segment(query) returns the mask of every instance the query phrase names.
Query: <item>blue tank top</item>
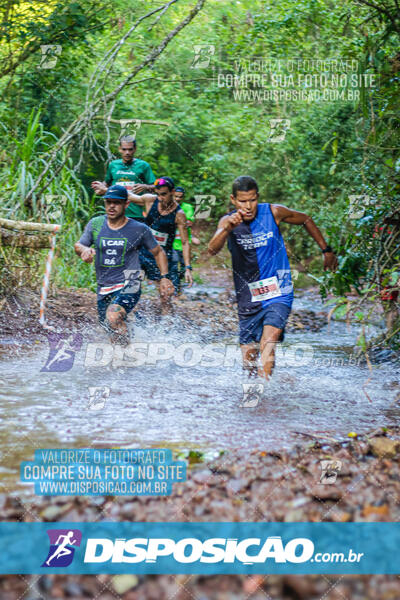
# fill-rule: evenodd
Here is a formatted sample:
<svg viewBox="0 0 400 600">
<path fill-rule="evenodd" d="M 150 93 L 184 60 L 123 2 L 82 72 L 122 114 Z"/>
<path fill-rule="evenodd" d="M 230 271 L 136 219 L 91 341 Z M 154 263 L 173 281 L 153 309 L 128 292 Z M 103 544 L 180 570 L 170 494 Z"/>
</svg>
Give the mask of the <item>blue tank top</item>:
<svg viewBox="0 0 400 600">
<path fill-rule="evenodd" d="M 150 227 L 156 240 L 167 254 L 172 254 L 172 247 L 175 236 L 176 228 L 176 215 L 180 208 L 179 204 L 172 212 L 167 215 L 161 215 L 158 210 L 159 202 L 158 197 L 152 205 L 150 210 L 145 220 L 146 224 Z"/>
<path fill-rule="evenodd" d="M 270 203 L 259 203 L 255 220 L 248 222 L 243 222 L 228 235 L 228 248 L 232 257 L 233 276 L 238 306 L 239 317 L 252 316 L 270 304 L 279 302 L 291 306 L 293 299 L 293 288 L 289 262 L 284 242 L 271 210 Z"/>
</svg>

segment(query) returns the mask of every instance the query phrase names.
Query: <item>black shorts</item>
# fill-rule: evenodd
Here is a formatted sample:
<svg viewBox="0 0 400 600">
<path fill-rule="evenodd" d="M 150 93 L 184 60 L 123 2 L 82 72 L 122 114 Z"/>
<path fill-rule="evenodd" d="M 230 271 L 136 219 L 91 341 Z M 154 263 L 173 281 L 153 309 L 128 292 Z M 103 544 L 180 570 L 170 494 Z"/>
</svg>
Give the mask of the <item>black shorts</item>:
<svg viewBox="0 0 400 600">
<path fill-rule="evenodd" d="M 161 275 L 154 257 L 146 248 L 140 248 L 139 255 L 141 268 L 145 273 L 149 280 L 158 281 L 161 279 Z M 176 285 L 179 281 L 178 263 L 174 260 L 172 252 L 171 254 L 167 254 L 168 264 L 168 273 L 173 284 L 176 290 Z"/>
</svg>

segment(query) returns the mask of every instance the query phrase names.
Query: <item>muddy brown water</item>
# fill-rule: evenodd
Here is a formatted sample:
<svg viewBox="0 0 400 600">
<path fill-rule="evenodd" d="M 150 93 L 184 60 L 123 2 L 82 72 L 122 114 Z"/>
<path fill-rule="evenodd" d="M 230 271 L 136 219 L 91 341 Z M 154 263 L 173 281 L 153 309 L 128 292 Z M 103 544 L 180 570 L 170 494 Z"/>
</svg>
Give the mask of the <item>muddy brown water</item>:
<svg viewBox="0 0 400 600">
<path fill-rule="evenodd" d="M 275 375 L 268 385 L 262 380 L 249 380 L 243 373 L 240 363 L 236 336 L 215 339 L 213 325 L 218 319 L 217 309 L 214 317 L 202 328 L 183 326 L 179 319 L 166 323 L 132 322 L 136 354 L 116 352 L 111 349 L 103 332 L 95 328 L 83 335 L 82 347 L 75 352 L 73 366 L 67 371 L 42 371 L 49 356 L 49 347 L 42 344 L 12 360 L 0 362 L 0 440 L 1 456 L 0 479 L 6 492 L 14 489 L 19 477 L 18 472 L 20 460 L 33 460 L 34 450 L 39 448 L 126 447 L 170 447 L 183 450 L 196 448 L 212 454 L 222 449 L 239 448 L 250 451 L 255 448 L 272 449 L 289 447 L 300 432 L 341 438 L 352 431 L 363 433 L 377 427 L 399 423 L 400 409 L 397 401 L 399 370 L 393 363 L 376 364 L 371 372 L 364 363 L 359 364 L 350 352 L 359 332 L 358 326 L 335 321 L 318 332 L 306 330 L 288 334 L 278 353 Z M 323 307 L 318 297 L 305 294 L 295 300 L 294 309 L 320 311 Z M 193 292 L 218 297 L 219 289 L 200 289 Z M 60 344 L 65 356 L 71 356 L 74 346 Z M 256 386 L 250 395 L 246 387 L 250 384 Z"/>
</svg>

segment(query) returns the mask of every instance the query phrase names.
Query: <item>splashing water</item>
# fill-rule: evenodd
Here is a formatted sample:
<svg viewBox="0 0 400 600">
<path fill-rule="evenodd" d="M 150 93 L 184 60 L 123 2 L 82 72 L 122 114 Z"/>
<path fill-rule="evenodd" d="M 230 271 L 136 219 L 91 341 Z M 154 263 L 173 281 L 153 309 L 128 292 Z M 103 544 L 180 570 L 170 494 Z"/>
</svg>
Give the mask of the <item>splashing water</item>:
<svg viewBox="0 0 400 600">
<path fill-rule="evenodd" d="M 391 364 L 375 365 L 371 373 L 366 365 L 349 356 L 348 350 L 354 343 L 358 332 L 356 327 L 334 322 L 317 332 L 303 331 L 289 334 L 277 353 L 277 366 L 272 380 L 268 383 L 259 378 L 251 380 L 243 373 L 237 338 L 228 335 L 223 339 L 215 335 L 213 326 L 218 317 L 218 308 L 213 318 L 204 326 L 189 326 L 179 318 L 165 319 L 158 324 L 142 320 L 133 325 L 135 350 L 131 347 L 126 351 L 110 346 L 104 333 L 97 328 L 86 331 L 81 350 L 75 352 L 73 367 L 66 371 L 41 371 L 48 358 L 48 348 L 41 345 L 14 362 L 0 362 L 1 395 L 0 446 L 3 450 L 1 479 L 10 485 L 17 476 L 20 460 L 33 460 L 34 449 L 65 447 L 154 447 L 195 448 L 205 450 L 236 448 L 278 449 L 290 446 L 297 432 L 344 436 L 350 431 L 364 432 L 394 423 L 400 414 L 396 377 Z M 297 299 L 293 308 L 319 311 L 323 307 L 318 299 Z"/>
</svg>

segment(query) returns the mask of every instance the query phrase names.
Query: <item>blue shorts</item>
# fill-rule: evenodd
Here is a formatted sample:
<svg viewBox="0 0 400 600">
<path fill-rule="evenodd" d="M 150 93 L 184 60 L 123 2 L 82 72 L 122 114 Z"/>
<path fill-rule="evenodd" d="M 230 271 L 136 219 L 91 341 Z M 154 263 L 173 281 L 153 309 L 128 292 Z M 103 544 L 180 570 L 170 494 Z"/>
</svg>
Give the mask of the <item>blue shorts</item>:
<svg viewBox="0 0 400 600">
<path fill-rule="evenodd" d="M 104 323 L 106 319 L 106 312 L 109 306 L 113 304 L 116 304 L 124 308 L 126 312 L 126 315 L 130 313 L 137 303 L 139 299 L 141 294 L 141 290 L 135 293 L 123 293 L 123 289 L 106 295 L 98 297 L 97 303 L 98 313 L 100 323 Z"/>
<path fill-rule="evenodd" d="M 249 344 L 252 342 L 260 342 L 262 335 L 264 326 L 269 325 L 284 330 L 288 318 L 291 311 L 291 306 L 279 302 L 273 303 L 262 309 L 255 315 L 243 318 L 239 318 L 239 340 L 240 344 Z"/>
<path fill-rule="evenodd" d="M 140 264 L 141 268 L 145 273 L 148 279 L 154 281 L 158 281 L 161 279 L 161 275 L 154 257 L 147 249 L 141 248 L 139 252 Z M 176 290 L 179 282 L 178 262 L 174 258 L 173 253 L 167 254 L 168 264 L 168 271 L 170 278 Z"/>
</svg>

